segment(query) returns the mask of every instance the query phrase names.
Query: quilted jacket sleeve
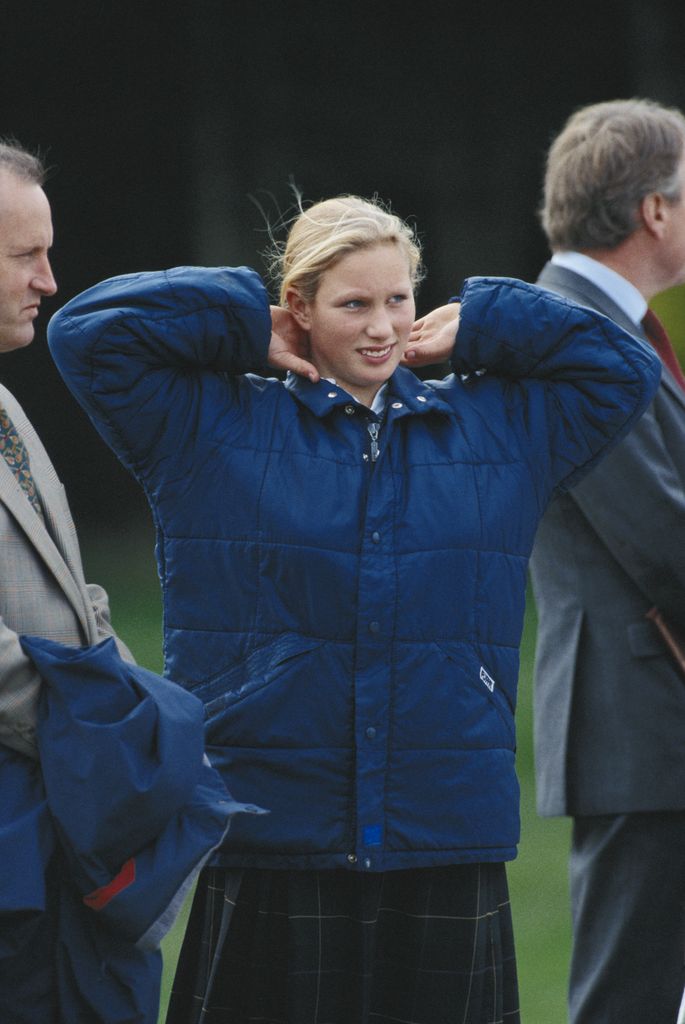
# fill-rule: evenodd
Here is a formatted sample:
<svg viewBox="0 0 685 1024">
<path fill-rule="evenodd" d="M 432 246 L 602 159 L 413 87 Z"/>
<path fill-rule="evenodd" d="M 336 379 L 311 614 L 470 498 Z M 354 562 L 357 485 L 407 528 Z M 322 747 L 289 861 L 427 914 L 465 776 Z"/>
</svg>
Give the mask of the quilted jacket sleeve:
<svg viewBox="0 0 685 1024">
<path fill-rule="evenodd" d="M 259 276 L 251 269 L 181 267 L 166 271 L 126 275 L 107 280 L 78 295 L 53 316 L 48 328 L 48 340 L 54 360 L 73 394 L 89 414 L 100 434 L 145 486 L 151 474 L 183 452 L 185 458 L 192 458 L 192 439 L 198 432 L 201 418 L 213 415 L 215 396 L 225 403 L 228 392 L 227 376 L 265 369 L 271 326 L 268 297 Z"/>
<path fill-rule="evenodd" d="M 659 385 L 661 362 L 651 348 L 596 311 L 581 306 L 534 285 L 508 278 L 469 278 L 463 286 L 458 334 L 452 358 L 453 369 L 464 377 L 497 377 L 502 385 L 502 400 L 524 410 L 525 433 L 529 440 L 529 456 L 545 463 L 547 485 L 565 490 L 576 483 L 642 417 Z"/>
</svg>

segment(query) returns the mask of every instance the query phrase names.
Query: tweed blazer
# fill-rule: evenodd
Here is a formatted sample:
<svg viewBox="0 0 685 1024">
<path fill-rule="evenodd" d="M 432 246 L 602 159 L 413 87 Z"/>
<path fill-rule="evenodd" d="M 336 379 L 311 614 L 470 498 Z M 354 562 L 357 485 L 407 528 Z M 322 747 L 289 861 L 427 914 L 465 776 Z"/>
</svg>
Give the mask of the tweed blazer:
<svg viewBox="0 0 685 1024">
<path fill-rule="evenodd" d="M 661 383 L 650 408 L 627 437 L 582 482 L 550 504 L 539 529 L 530 564 L 538 618 L 535 681 L 535 741 L 538 811 L 544 815 L 588 815 L 683 809 L 685 805 L 685 683 L 653 625 L 644 615 L 655 604 L 673 624 L 685 628 L 685 396 L 665 366 Z M 644 341 L 644 335 L 600 289 L 569 269 L 547 264 L 537 284 L 605 314 Z"/>
<path fill-rule="evenodd" d="M 95 643 L 112 634 L 107 595 L 100 586 L 86 584 L 75 529 L 63 487 L 43 446 L 20 405 L 8 390 L 0 385 L 0 398 L 24 442 L 45 515 L 45 524 L 32 507 L 5 460 L 0 457 L 0 742 L 35 757 L 35 729 L 40 678 L 32 662 L 23 652 L 18 639 L 20 634 L 36 635 L 65 644 L 78 646 Z M 131 657 L 122 644 L 122 652 Z"/>
</svg>

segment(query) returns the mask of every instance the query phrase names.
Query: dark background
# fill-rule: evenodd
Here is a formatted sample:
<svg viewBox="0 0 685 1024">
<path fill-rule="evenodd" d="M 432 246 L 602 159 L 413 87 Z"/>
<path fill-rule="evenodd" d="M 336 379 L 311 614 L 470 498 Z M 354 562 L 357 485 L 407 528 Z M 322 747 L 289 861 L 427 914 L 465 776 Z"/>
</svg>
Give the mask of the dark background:
<svg viewBox="0 0 685 1024">
<path fill-rule="evenodd" d="M 310 201 L 342 192 L 377 194 L 419 227 L 429 274 L 417 298 L 420 313 L 454 295 L 465 275 L 492 274 L 534 279 L 548 252 L 536 216 L 546 147 L 572 110 L 588 102 L 637 95 L 685 108 L 685 3 L 662 0 L 579 0 L 573 3 L 372 3 L 225 2 L 201 0 L 179 6 L 91 0 L 57 3 L 26 1 L 3 6 L 0 24 L 0 132 L 42 152 L 53 171 L 48 184 L 56 235 L 52 264 L 61 290 L 45 304 L 34 343 L 28 350 L 3 356 L 0 376 L 23 403 L 65 480 L 79 527 L 124 530 L 145 511 L 139 490 L 100 441 L 58 377 L 44 344 L 47 316 L 78 291 L 111 274 L 183 264 L 250 264 L 262 270 L 261 254 L 267 243 L 263 209 L 272 221 L 291 210 L 291 180 Z"/>
</svg>

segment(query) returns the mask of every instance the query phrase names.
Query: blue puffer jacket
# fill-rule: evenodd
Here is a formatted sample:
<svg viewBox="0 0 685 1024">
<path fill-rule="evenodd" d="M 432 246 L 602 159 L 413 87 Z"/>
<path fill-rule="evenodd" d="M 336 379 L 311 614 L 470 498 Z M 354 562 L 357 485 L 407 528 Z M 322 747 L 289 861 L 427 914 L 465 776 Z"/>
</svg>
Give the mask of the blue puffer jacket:
<svg viewBox="0 0 685 1024">
<path fill-rule="evenodd" d="M 247 269 L 179 269 L 110 279 L 74 299 L 53 318 L 49 332 L 51 350 L 66 381 L 105 439 L 144 486 L 158 530 L 157 556 L 163 589 L 166 673 L 201 697 L 206 706 L 208 751 L 237 798 L 271 809 L 263 818 L 238 817 L 220 854 L 223 865 L 379 869 L 513 858 L 518 837 L 518 790 L 514 764 L 514 712 L 527 563 L 538 521 L 555 488 L 567 486 L 640 417 L 659 382 L 659 359 L 605 318 L 520 281 L 474 278 L 465 284 L 453 376 L 427 384 L 402 367 L 392 376 L 377 460 L 368 427 L 377 418 L 335 385 L 296 378 L 283 382 L 262 377 L 270 335 L 269 301 L 258 275 Z"/>
</svg>

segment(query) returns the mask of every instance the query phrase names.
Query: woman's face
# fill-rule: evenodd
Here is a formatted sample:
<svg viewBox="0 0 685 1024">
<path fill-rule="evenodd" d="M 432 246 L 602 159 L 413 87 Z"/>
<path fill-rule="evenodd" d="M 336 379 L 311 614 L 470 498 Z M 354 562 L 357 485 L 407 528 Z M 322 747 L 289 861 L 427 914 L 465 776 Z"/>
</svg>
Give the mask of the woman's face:
<svg viewBox="0 0 685 1024">
<path fill-rule="evenodd" d="M 289 304 L 298 322 L 309 334 L 311 359 L 322 377 L 334 378 L 337 384 L 365 404 L 370 405 L 377 391 L 395 370 L 404 352 L 416 313 L 408 260 L 400 247 L 393 243 L 385 243 L 347 254 L 322 275 L 316 296 L 310 304 L 289 296 Z"/>
</svg>

